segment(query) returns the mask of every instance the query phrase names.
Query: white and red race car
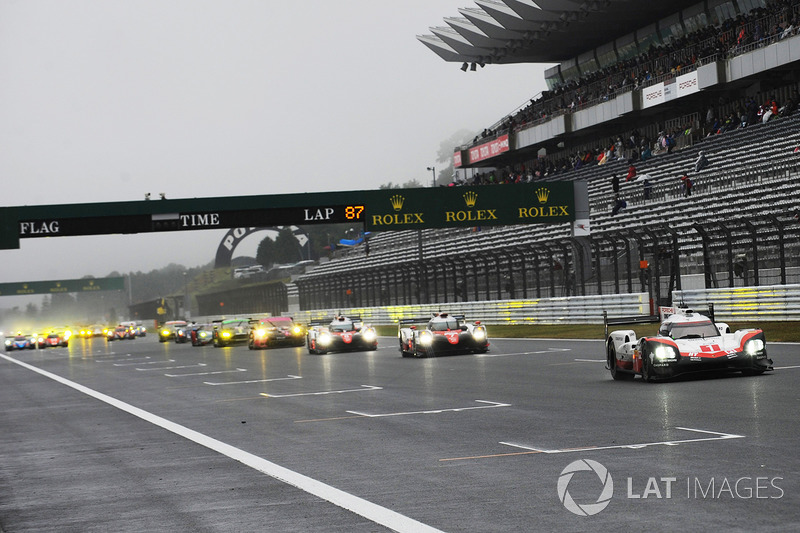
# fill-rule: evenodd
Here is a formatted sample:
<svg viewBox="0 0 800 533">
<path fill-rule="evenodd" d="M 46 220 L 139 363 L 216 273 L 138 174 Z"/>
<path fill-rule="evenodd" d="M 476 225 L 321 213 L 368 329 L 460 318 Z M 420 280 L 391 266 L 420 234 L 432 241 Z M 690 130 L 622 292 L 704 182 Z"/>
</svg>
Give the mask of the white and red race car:
<svg viewBox="0 0 800 533">
<path fill-rule="evenodd" d="M 727 323 L 715 323 L 713 319 L 688 309 L 675 308 L 673 314 L 663 317 L 628 317 L 604 319 L 606 345 L 606 366 L 614 380 L 630 380 L 639 374 L 646 382 L 665 379 L 687 373 L 709 371 L 739 371 L 746 375 L 756 375 L 772 369 L 772 360 L 768 358 L 764 332 L 760 329 L 744 329 L 731 333 Z M 662 320 L 657 335 L 638 338 L 633 330 L 619 330 L 608 333 L 608 325 L 655 322 Z"/>
<path fill-rule="evenodd" d="M 479 321 L 468 323 L 463 315 L 454 315 L 446 313 L 438 313 L 429 318 L 413 318 L 400 320 L 398 334 L 400 350 L 402 357 L 426 357 L 462 353 L 485 353 L 490 348 L 486 328 Z"/>
</svg>

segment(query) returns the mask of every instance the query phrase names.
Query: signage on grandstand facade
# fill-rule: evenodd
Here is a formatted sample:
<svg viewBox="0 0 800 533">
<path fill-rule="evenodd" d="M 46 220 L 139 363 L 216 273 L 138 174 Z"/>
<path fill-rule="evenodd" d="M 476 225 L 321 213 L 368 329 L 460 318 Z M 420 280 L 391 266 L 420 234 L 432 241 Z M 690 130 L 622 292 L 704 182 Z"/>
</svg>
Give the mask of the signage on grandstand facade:
<svg viewBox="0 0 800 533">
<path fill-rule="evenodd" d="M 470 187 L 451 187 L 432 189 L 396 189 L 368 191 L 365 225 L 369 231 L 435 228 L 570 222 L 575 220 L 574 182 L 543 182 L 538 183 L 476 186 Z"/>
<path fill-rule="evenodd" d="M 697 70 L 677 77 L 642 89 L 642 108 L 647 108 L 656 106 L 675 99 L 690 95 L 699 91 L 699 83 Z"/>
<path fill-rule="evenodd" d="M 124 277 L 108 277 L 104 278 L 74 279 L 45 281 L 39 281 L 12 283 L 0 283 L 0 296 L 12 296 L 38 294 L 51 294 L 106 291 L 113 290 L 124 290 Z"/>
<path fill-rule="evenodd" d="M 510 150 L 509 135 L 505 134 L 493 140 L 468 149 L 468 160 L 470 164 L 486 160 L 497 156 Z"/>
</svg>

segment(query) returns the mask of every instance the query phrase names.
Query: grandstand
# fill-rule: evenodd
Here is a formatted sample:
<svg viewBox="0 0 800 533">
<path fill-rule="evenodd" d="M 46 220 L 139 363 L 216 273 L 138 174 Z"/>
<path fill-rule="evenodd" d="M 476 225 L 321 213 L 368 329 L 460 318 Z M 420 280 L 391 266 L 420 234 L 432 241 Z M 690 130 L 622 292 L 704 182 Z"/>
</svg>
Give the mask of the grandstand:
<svg viewBox="0 0 800 533">
<path fill-rule="evenodd" d="M 798 177 L 800 135 L 797 90 L 800 77 L 800 35 L 796 35 L 800 2 L 724 1 L 670 3 L 670 13 L 641 2 L 536 2 L 539 12 L 531 11 L 532 2 L 479 0 L 480 9 L 461 9 L 464 19 L 446 19 L 450 28 L 419 39 L 447 61 L 483 64 L 534 61 L 562 61 L 547 73 L 552 92 L 535 97 L 509 117 L 501 117 L 469 146 L 455 148 L 462 158 L 461 182 L 474 183 L 492 174 L 494 183 L 565 180 L 587 181 L 590 200 L 589 236 L 576 235 L 571 224 L 387 232 L 372 234 L 369 247 L 346 250 L 296 279 L 302 309 L 599 294 L 649 291 L 659 303 L 668 303 L 673 289 L 800 282 L 798 224 L 792 215 L 800 208 Z M 573 97 L 580 88 L 606 83 L 633 64 L 640 71 L 656 45 L 682 59 L 677 70 L 663 53 L 654 59 L 670 67 L 575 106 L 554 107 L 554 95 Z M 508 134 L 510 149 L 493 159 L 470 161 L 469 149 Z M 753 113 L 740 124 L 741 111 L 774 99 L 789 104 L 769 121 Z M 628 205 L 613 215 L 613 174 L 621 176 L 620 195 Z M 701 58 L 687 52 L 689 34 L 704 37 L 694 44 L 713 55 Z M 675 97 L 676 85 L 688 75 L 699 90 Z M 647 102 L 656 89 L 674 95 L 656 106 Z M 696 173 L 693 164 L 702 149 L 711 165 Z M 694 183 L 691 196 L 684 196 L 680 178 L 687 173 Z M 674 150 L 666 151 L 656 137 L 673 136 L 678 142 Z M 602 164 L 596 164 L 604 149 L 615 142 L 617 151 Z M 629 164 L 635 164 L 639 179 L 624 181 Z M 709 47 L 708 40 L 727 35 L 726 46 Z M 656 155 L 642 162 L 638 155 L 646 144 Z M 573 165 L 578 154 L 591 153 L 586 165 Z M 653 185 L 648 199 L 644 196 L 643 176 Z M 555 20 L 560 24 L 545 36 L 540 30 Z M 506 40 L 491 36 L 503 28 Z M 636 136 L 640 144 L 618 142 Z M 615 25 L 597 23 L 615 16 Z M 736 117 L 721 129 L 724 117 Z M 592 32 L 579 33 L 588 23 Z"/>
</svg>

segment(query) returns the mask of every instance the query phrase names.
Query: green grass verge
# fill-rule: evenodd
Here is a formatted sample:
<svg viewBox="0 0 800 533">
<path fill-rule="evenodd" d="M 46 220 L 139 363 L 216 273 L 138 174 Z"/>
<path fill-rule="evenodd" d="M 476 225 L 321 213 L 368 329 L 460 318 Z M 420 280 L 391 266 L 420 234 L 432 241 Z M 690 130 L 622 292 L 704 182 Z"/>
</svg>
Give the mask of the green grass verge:
<svg viewBox="0 0 800 533">
<path fill-rule="evenodd" d="M 554 338 L 577 339 L 603 339 L 603 325 L 577 325 L 565 324 L 563 325 L 486 325 L 490 338 Z M 800 342 L 800 322 L 765 322 L 761 323 L 743 322 L 728 322 L 732 330 L 750 328 L 760 328 L 764 330 L 768 342 Z M 614 326 L 613 329 L 633 329 L 639 337 L 646 335 L 653 335 L 657 332 L 658 324 L 636 324 L 629 326 Z M 397 326 L 376 326 L 379 335 L 388 336 L 395 336 L 397 332 Z"/>
</svg>

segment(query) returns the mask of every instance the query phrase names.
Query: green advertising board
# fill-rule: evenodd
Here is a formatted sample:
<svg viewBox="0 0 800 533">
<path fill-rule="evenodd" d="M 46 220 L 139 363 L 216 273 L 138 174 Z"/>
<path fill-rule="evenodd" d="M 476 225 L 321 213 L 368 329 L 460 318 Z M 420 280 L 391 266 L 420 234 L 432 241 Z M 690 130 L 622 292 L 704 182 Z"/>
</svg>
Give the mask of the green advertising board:
<svg viewBox="0 0 800 533">
<path fill-rule="evenodd" d="M 0 249 L 18 248 L 21 239 L 50 237 L 138 233 L 229 228 L 350 223 L 363 223 L 368 231 L 377 231 L 474 226 L 557 223 L 575 221 L 577 214 L 584 213 L 588 218 L 588 196 L 585 183 L 560 181 L 518 184 L 331 192 L 124 202 L 27 206 L 0 208 Z"/>
<path fill-rule="evenodd" d="M 522 224 L 573 222 L 576 217 L 573 182 L 544 182 L 539 183 L 491 185 L 469 187 L 450 187 L 365 191 L 365 228 L 370 231 Z"/>
<path fill-rule="evenodd" d="M 117 290 L 124 290 L 124 277 L 109 277 L 104 278 L 77 279 L 8 283 L 0 283 L 0 296 L 12 296 L 38 294 L 49 294 L 68 293 L 91 292 Z"/>
</svg>

